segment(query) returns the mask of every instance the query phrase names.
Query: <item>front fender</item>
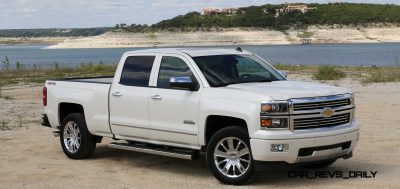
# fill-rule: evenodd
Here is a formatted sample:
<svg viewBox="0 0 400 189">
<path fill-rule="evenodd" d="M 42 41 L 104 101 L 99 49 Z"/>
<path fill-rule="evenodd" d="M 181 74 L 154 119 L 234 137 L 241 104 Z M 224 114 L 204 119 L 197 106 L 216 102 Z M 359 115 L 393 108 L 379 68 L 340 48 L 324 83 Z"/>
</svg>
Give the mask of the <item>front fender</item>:
<svg viewBox="0 0 400 189">
<path fill-rule="evenodd" d="M 207 118 L 212 115 L 226 116 L 236 118 L 242 119 L 246 122 L 248 131 L 250 135 L 259 129 L 255 127 L 258 125 L 260 105 L 257 103 L 249 101 L 240 101 L 233 99 L 225 99 L 219 98 L 217 99 L 207 99 L 207 103 L 201 103 L 200 107 L 199 126 L 199 133 L 199 145 L 206 145 L 206 130 Z"/>
</svg>

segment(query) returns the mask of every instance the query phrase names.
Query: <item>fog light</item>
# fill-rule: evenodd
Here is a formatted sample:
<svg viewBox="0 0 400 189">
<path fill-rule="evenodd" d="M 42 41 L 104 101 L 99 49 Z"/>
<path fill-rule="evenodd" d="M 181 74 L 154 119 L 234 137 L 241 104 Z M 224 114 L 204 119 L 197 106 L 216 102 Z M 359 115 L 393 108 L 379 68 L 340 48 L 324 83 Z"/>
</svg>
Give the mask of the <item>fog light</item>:
<svg viewBox="0 0 400 189">
<path fill-rule="evenodd" d="M 289 145 L 287 144 L 271 144 L 271 151 L 274 152 L 284 152 L 288 151 L 289 147 Z"/>
</svg>

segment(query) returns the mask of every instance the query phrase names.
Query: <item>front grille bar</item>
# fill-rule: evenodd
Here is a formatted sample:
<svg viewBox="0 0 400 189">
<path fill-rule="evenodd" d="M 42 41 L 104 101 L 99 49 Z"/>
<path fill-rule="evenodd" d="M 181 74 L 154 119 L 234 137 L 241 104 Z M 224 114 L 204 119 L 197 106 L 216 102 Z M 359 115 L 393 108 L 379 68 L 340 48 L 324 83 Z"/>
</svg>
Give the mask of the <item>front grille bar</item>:
<svg viewBox="0 0 400 189">
<path fill-rule="evenodd" d="M 290 127 L 292 131 L 297 130 L 302 130 L 316 128 L 327 127 L 331 127 L 346 124 L 352 122 L 352 116 L 354 109 L 354 105 L 352 101 L 352 94 L 341 94 L 339 95 L 326 96 L 303 98 L 288 99 L 289 107 Z M 323 110 L 327 108 L 331 108 L 334 112 L 331 117 L 324 117 L 322 114 Z"/>
<path fill-rule="evenodd" d="M 317 124 L 317 125 L 321 124 L 325 124 L 333 122 L 335 122 L 348 121 L 348 117 L 344 117 L 344 118 L 337 119 L 333 119 L 320 121 L 318 122 L 319 121 L 307 122 L 296 122 L 294 123 L 296 127 L 302 126 L 304 125 L 308 125 Z"/>
<path fill-rule="evenodd" d="M 294 119 L 293 124 L 294 129 L 303 129 L 310 128 L 327 127 L 332 126 L 349 123 L 350 121 L 350 113 L 346 113 L 346 114 L 339 115 L 330 117 L 331 118 L 325 118 L 320 116 L 318 117 L 310 118 Z"/>
<path fill-rule="evenodd" d="M 350 99 L 347 99 L 343 100 L 333 101 L 327 102 L 309 103 L 307 103 L 293 104 L 293 107 L 294 111 L 306 110 L 317 109 L 322 109 L 325 107 L 333 107 L 346 106 L 351 104 Z"/>
</svg>

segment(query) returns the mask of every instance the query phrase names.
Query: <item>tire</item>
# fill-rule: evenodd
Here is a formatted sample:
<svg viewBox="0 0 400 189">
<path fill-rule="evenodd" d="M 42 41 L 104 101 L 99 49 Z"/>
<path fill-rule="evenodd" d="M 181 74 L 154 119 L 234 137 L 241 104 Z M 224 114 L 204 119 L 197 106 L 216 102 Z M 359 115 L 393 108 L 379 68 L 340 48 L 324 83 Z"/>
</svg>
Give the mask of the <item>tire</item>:
<svg viewBox="0 0 400 189">
<path fill-rule="evenodd" d="M 309 169 L 321 169 L 326 168 L 333 164 L 336 160 L 337 159 L 332 159 L 334 160 L 329 160 L 312 163 L 308 163 L 301 166 L 304 168 Z"/>
<path fill-rule="evenodd" d="M 71 113 L 65 117 L 65 118 L 62 122 L 60 133 L 60 141 L 62 148 L 64 152 L 69 158 L 74 159 L 84 159 L 90 157 L 93 153 L 95 149 L 96 145 L 96 141 L 94 136 L 90 134 L 87 128 L 84 116 L 82 113 Z"/>
<path fill-rule="evenodd" d="M 254 162 L 251 153 L 249 137 L 248 133 L 243 127 L 237 126 L 232 126 L 220 130 L 213 135 L 210 140 L 207 146 L 206 157 L 207 164 L 213 175 L 221 182 L 225 184 L 234 185 L 239 185 L 244 184 L 250 181 L 255 178 L 256 172 L 254 166 Z M 232 145 L 228 145 L 230 141 Z"/>
</svg>

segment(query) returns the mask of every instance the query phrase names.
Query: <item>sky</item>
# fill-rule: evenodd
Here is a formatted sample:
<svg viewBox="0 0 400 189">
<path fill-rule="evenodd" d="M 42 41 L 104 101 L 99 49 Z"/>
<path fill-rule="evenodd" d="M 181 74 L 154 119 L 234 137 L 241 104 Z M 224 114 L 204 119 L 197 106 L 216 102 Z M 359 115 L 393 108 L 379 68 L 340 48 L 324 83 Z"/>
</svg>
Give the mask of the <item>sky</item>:
<svg viewBox="0 0 400 189">
<path fill-rule="evenodd" d="M 268 4 L 280 4 L 284 2 L 324 3 L 328 3 L 330 0 L 299 0 L 295 1 L 285 0 L 168 0 L 73 0 L 0 0 L 0 29 L 42 28 L 81 28 L 92 27 L 113 26 L 118 23 L 134 24 L 153 24 L 159 21 L 170 18 L 193 11 L 200 11 L 204 8 L 209 7 L 221 8 Z M 347 0 L 347 2 L 360 3 L 400 4 L 400 0 Z"/>
</svg>

